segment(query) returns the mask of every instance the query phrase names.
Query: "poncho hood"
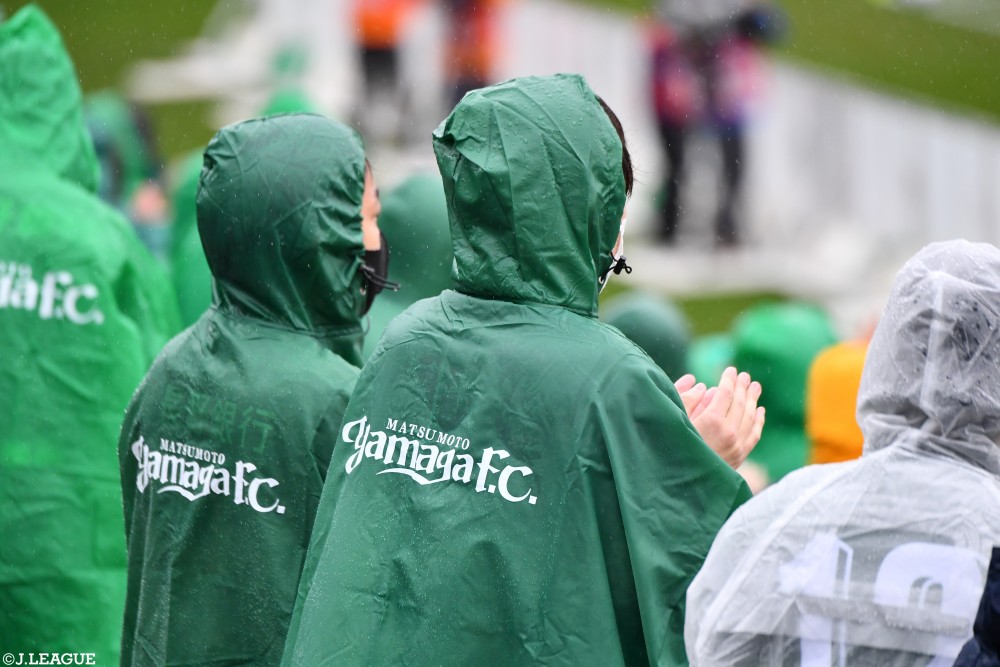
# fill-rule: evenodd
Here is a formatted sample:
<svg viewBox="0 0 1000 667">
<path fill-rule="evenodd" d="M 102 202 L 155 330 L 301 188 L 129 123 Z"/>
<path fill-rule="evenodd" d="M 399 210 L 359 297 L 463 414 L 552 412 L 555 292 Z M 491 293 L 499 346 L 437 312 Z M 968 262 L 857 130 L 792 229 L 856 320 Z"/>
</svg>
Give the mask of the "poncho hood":
<svg viewBox="0 0 1000 667">
<path fill-rule="evenodd" d="M 612 264 L 611 251 L 616 242 L 626 196 L 622 164 L 622 145 L 616 131 L 583 78 L 574 74 L 515 79 L 467 94 L 433 135 L 434 148 L 444 183 L 455 254 L 454 276 L 458 291 L 483 298 L 561 306 L 588 316 L 597 316 L 598 276 Z"/>
<path fill-rule="evenodd" d="M 908 261 L 897 275 L 884 312 L 871 342 L 859 389 L 858 420 L 865 437 L 865 455 L 893 444 L 953 455 L 1000 476 L 1000 270 L 1000 250 L 987 244 L 958 240 L 929 245 Z"/>
<path fill-rule="evenodd" d="M 239 314 L 325 338 L 351 340 L 347 345 L 353 349 L 360 343 L 361 278 L 359 271 L 364 255 L 360 210 L 364 186 L 365 158 L 361 140 L 352 129 L 318 115 L 292 114 L 242 122 L 220 130 L 206 149 L 197 198 L 198 229 L 213 278 L 213 307 L 223 312 Z M 359 351 L 353 351 L 348 359 L 357 362 Z"/>
<path fill-rule="evenodd" d="M 72 63 L 56 28 L 38 6 L 29 5 L 0 25 L 0 161 L 24 167 L 40 168 L 93 192 L 97 190 L 98 168 L 93 146 L 83 119 L 81 94 Z"/>
<path fill-rule="evenodd" d="M 742 315 L 734 327 L 734 365 L 762 384 L 762 392 L 758 403 L 767 409 L 767 423 L 758 444 L 750 455 L 750 459 L 765 467 L 771 480 L 775 481 L 805 464 L 808 448 L 805 426 L 805 406 L 806 384 L 810 366 L 819 352 L 837 340 L 827 314 L 815 305 L 803 302 L 763 303 Z"/>
<path fill-rule="evenodd" d="M 643 350 L 674 381 L 688 372 L 687 353 L 691 340 L 691 328 L 686 316 L 673 302 L 647 292 L 635 292 L 628 295 L 617 298 L 609 304 L 606 310 L 602 310 L 602 320 L 612 325 Z"/>
</svg>

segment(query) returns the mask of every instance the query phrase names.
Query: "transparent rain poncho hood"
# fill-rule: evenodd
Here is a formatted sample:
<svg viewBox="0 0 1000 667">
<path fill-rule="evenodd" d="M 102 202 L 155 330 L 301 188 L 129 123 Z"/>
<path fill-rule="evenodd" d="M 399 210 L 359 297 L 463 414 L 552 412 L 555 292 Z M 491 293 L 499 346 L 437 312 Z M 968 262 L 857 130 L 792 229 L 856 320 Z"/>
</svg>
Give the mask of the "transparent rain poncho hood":
<svg viewBox="0 0 1000 667">
<path fill-rule="evenodd" d="M 685 643 L 692 666 L 843 665 L 859 666 L 950 665 L 971 633 L 991 547 L 1000 542 L 1000 472 L 997 443 L 1000 432 L 1000 329 L 1000 250 L 987 245 L 956 241 L 930 245 L 910 260 L 899 273 L 867 356 L 859 397 L 858 417 L 866 439 L 864 454 L 858 461 L 807 467 L 786 477 L 738 510 L 717 537 L 705 565 L 689 590 Z"/>
<path fill-rule="evenodd" d="M 1000 269 L 1000 251 L 990 245 L 954 242 L 930 245 L 905 264 L 896 279 L 889 301 L 871 344 L 859 392 L 858 419 L 865 437 L 865 453 L 871 453 L 896 443 L 927 452 L 953 455 L 1000 476 Z"/>
</svg>

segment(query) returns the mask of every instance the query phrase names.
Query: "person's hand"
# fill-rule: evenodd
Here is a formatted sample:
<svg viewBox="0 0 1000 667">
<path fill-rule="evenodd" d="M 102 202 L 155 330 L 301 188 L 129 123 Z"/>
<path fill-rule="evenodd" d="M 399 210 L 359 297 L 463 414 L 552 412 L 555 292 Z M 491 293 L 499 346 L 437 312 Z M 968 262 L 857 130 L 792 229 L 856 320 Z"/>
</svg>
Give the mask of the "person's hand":
<svg viewBox="0 0 1000 667">
<path fill-rule="evenodd" d="M 677 380 L 675 386 L 692 423 L 709 446 L 734 469 L 739 467 L 759 441 L 765 420 L 765 409 L 756 405 L 762 390 L 760 384 L 752 380 L 747 373 L 737 373 L 735 368 L 729 367 L 724 372 L 717 387 L 707 388 L 691 375 L 686 375 Z"/>
<path fill-rule="evenodd" d="M 697 381 L 694 375 L 688 373 L 677 380 L 674 385 L 682 401 L 686 412 L 690 418 L 694 409 L 701 403 L 707 392 L 706 384 Z"/>
</svg>

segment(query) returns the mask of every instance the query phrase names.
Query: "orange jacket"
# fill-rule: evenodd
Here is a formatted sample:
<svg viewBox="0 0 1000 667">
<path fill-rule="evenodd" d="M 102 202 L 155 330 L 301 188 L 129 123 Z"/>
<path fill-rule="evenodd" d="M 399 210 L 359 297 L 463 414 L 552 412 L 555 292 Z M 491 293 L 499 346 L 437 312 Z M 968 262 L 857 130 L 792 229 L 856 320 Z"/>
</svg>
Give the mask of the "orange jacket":
<svg viewBox="0 0 1000 667">
<path fill-rule="evenodd" d="M 868 346 L 864 341 L 847 341 L 828 347 L 816 357 L 810 369 L 806 394 L 806 428 L 811 447 L 809 463 L 830 463 L 856 459 L 862 454 L 863 436 L 856 419 L 856 409 L 859 386 Z"/>
<path fill-rule="evenodd" d="M 397 44 L 406 22 L 418 4 L 418 0 L 355 0 L 354 11 L 354 19 L 360 45 L 367 48 L 394 48 Z"/>
</svg>

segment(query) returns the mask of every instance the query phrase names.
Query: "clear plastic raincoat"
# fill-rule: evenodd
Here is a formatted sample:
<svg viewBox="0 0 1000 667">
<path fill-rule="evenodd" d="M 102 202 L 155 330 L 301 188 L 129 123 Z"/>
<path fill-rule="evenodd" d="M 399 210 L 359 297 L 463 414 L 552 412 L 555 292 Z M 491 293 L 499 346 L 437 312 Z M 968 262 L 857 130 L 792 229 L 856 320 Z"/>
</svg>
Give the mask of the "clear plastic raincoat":
<svg viewBox="0 0 1000 667">
<path fill-rule="evenodd" d="M 931 245 L 912 258 L 898 274 L 888 304 L 870 346 L 860 388 L 857 416 L 865 437 L 864 455 L 858 461 L 809 467 L 793 473 L 742 507 L 723 528 L 689 593 L 685 638 L 692 666 L 738 667 L 849 665 L 853 667 L 950 666 L 971 633 L 992 545 L 1000 541 L 1000 249 L 959 241 Z"/>
</svg>

